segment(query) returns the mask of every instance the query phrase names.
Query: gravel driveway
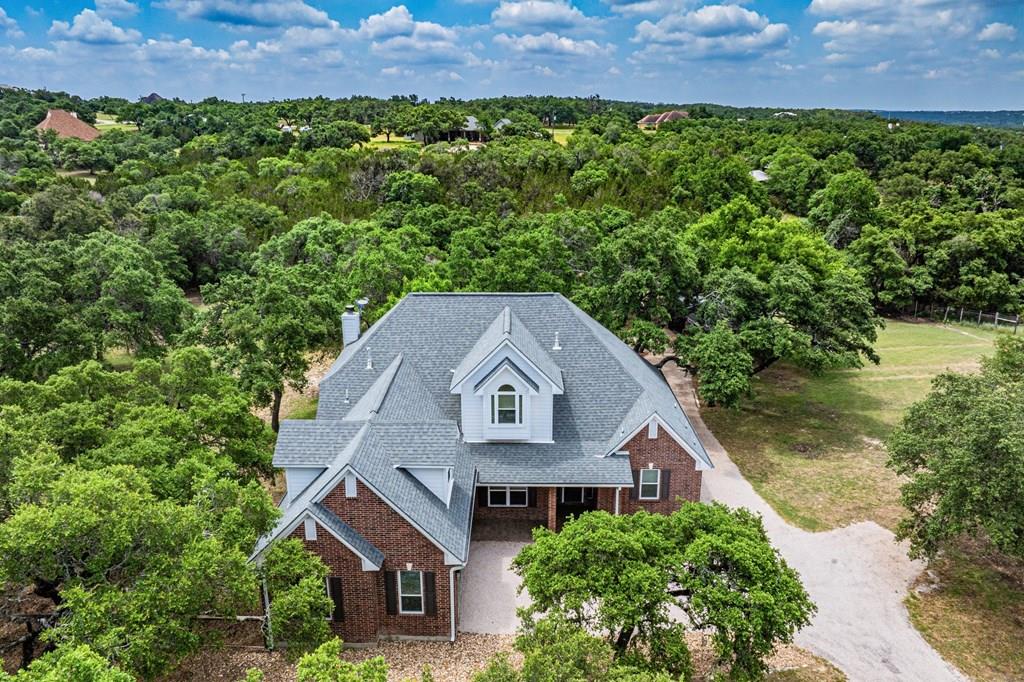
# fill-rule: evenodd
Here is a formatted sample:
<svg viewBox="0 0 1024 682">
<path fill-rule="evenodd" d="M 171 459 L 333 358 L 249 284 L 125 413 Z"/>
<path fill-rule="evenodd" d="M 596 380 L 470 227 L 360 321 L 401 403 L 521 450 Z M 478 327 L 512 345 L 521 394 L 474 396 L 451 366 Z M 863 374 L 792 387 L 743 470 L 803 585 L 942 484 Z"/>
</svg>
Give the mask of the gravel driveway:
<svg viewBox="0 0 1024 682">
<path fill-rule="evenodd" d="M 460 625 L 460 632 L 495 634 L 510 634 L 516 632 L 519 624 L 515 609 L 529 604 L 528 596 L 516 594 L 521 579 L 510 570 L 511 561 L 526 543 L 513 541 L 492 541 L 474 540 L 471 545 L 469 561 L 462 575 Z"/>
<path fill-rule="evenodd" d="M 762 515 L 767 533 L 790 565 L 800 573 L 803 583 L 819 610 L 812 624 L 797 635 L 795 643 L 831 661 L 854 682 L 898 681 L 942 682 L 967 680 L 960 672 L 941 658 L 910 623 L 903 601 L 911 583 L 924 568 L 922 563 L 908 559 L 905 545 L 896 543 L 893 533 L 873 522 L 863 522 L 827 532 L 813 533 L 789 525 L 755 492 L 701 419 L 689 378 L 672 364 L 663 370 L 713 461 L 716 469 L 704 473 L 702 498 L 748 508 Z"/>
</svg>

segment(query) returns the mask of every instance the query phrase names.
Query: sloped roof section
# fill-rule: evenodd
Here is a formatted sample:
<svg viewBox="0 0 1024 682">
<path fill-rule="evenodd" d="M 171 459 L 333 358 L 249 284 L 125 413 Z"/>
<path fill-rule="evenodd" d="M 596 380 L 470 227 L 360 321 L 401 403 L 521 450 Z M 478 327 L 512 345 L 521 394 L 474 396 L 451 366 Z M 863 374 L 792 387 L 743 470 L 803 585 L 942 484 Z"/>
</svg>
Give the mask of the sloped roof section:
<svg viewBox="0 0 1024 682">
<path fill-rule="evenodd" d="M 321 503 L 315 503 L 310 506 L 314 516 L 326 527 L 339 537 L 361 557 L 372 564 L 379 570 L 383 563 L 385 555 L 369 541 L 337 516 L 331 510 Z"/>
<path fill-rule="evenodd" d="M 79 119 L 74 113 L 59 109 L 50 109 L 43 120 L 34 127 L 40 131 L 52 130 L 61 138 L 75 138 L 86 141 L 91 141 L 99 137 L 100 133 L 95 127 Z"/>
<path fill-rule="evenodd" d="M 509 306 L 505 306 L 488 327 L 454 370 L 450 385 L 452 389 L 470 375 L 482 362 L 507 341 L 540 371 L 544 374 L 559 391 L 564 390 L 561 370 L 529 330 L 515 314 Z"/>
<path fill-rule="evenodd" d="M 325 467 L 334 462 L 339 454 L 354 437 L 362 426 L 362 422 L 349 422 L 318 420 L 286 420 L 282 421 L 273 458 L 273 465 L 277 467 L 300 466 Z"/>
</svg>

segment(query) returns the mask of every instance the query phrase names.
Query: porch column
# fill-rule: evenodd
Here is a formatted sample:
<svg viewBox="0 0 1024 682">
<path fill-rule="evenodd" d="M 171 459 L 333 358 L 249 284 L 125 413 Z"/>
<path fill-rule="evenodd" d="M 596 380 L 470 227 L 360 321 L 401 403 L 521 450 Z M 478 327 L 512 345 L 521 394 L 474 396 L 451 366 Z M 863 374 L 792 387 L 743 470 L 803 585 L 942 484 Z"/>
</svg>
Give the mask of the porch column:
<svg viewBox="0 0 1024 682">
<path fill-rule="evenodd" d="M 548 498 L 548 505 L 547 524 L 549 529 L 553 531 L 557 530 L 557 487 L 552 487 L 548 489 L 549 493 Z"/>
</svg>

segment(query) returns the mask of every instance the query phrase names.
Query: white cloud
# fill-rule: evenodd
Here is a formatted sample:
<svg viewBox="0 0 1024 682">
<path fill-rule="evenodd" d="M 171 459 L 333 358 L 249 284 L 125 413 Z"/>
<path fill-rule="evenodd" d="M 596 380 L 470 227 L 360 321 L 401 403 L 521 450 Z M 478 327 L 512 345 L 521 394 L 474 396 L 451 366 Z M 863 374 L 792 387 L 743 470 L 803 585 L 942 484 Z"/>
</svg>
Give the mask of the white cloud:
<svg viewBox="0 0 1024 682">
<path fill-rule="evenodd" d="M 58 40 L 66 40 L 95 45 L 110 45 L 136 42 L 142 38 L 140 32 L 134 29 L 125 29 L 114 25 L 111 21 L 100 16 L 93 10 L 84 9 L 74 17 L 71 24 L 63 21 L 53 21 L 48 33 L 52 37 Z"/>
<path fill-rule="evenodd" d="M 685 7 L 687 3 L 682 0 L 603 0 L 604 3 L 609 5 L 612 12 L 626 16 L 663 15 L 673 11 L 678 11 Z"/>
<path fill-rule="evenodd" d="M 979 32 L 977 38 L 981 41 L 1014 41 L 1017 35 L 1017 29 L 1011 25 L 999 22 L 994 22 L 987 25 Z"/>
<path fill-rule="evenodd" d="M 655 22 L 646 20 L 637 25 L 633 41 L 649 45 L 633 56 L 641 60 L 656 60 L 668 51 L 684 59 L 728 59 L 749 58 L 784 49 L 789 43 L 789 28 L 786 24 L 770 22 L 767 17 L 743 8 L 727 5 L 711 5 L 683 14 L 670 14 Z"/>
<path fill-rule="evenodd" d="M 831 63 L 837 63 L 850 60 L 850 55 L 843 53 L 830 53 L 825 56 L 825 61 Z"/>
<path fill-rule="evenodd" d="M 495 44 L 515 52 L 535 54 L 594 57 L 609 55 L 615 50 L 612 44 L 602 45 L 593 40 L 580 40 L 556 34 L 552 32 L 547 32 L 542 34 L 530 34 L 518 36 L 513 36 L 503 33 L 497 34 L 493 39 Z"/>
<path fill-rule="evenodd" d="M 527 32 L 532 31 L 555 31 L 582 27 L 594 23 L 592 19 L 588 18 L 577 8 L 563 0 L 502 0 L 492 13 L 491 17 L 494 27 Z"/>
<path fill-rule="evenodd" d="M 326 12 L 313 7 L 300 0 L 164 0 L 155 6 L 172 10 L 182 19 L 201 20 L 230 25 L 263 27 L 298 26 L 326 26 L 331 21 Z"/>
<path fill-rule="evenodd" d="M 359 32 L 361 36 L 376 40 L 389 38 L 402 35 L 412 35 L 415 25 L 411 12 L 403 5 L 395 6 L 383 13 L 372 15 L 360 21 Z"/>
<path fill-rule="evenodd" d="M 139 6 L 128 0 L 95 0 L 95 4 L 97 13 L 105 17 L 120 18 L 130 17 L 139 12 Z"/>
<path fill-rule="evenodd" d="M 985 49 L 980 52 L 981 56 L 988 59 L 997 60 L 1001 58 L 1001 52 L 997 49 Z"/>
<path fill-rule="evenodd" d="M 767 18 L 753 11 L 734 5 L 709 5 L 681 16 L 678 21 L 679 27 L 697 34 L 707 36 L 716 36 L 747 31 L 758 31 L 764 29 L 769 23 Z"/>
<path fill-rule="evenodd" d="M 179 63 L 186 60 L 222 62 L 230 61 L 231 56 L 228 51 L 221 49 L 210 49 L 195 45 L 190 39 L 183 39 L 179 41 L 149 39 L 139 46 L 139 54 L 147 61 Z"/>
<path fill-rule="evenodd" d="M 0 30 L 2 30 L 6 36 L 13 39 L 17 39 L 23 37 L 24 35 L 16 21 L 7 14 L 3 7 L 0 7 Z"/>
<path fill-rule="evenodd" d="M 870 73 L 878 74 L 886 72 L 890 69 L 895 62 L 892 60 L 883 60 L 872 66 L 867 67 L 866 70 Z"/>
</svg>

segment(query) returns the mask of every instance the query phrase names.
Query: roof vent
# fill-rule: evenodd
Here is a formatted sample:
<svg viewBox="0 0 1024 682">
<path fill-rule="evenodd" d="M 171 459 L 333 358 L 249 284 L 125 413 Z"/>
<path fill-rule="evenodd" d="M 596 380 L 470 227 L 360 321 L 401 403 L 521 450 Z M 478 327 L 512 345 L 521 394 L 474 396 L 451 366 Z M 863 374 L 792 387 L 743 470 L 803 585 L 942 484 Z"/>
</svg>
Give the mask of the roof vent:
<svg viewBox="0 0 1024 682">
<path fill-rule="evenodd" d="M 348 404 L 350 403 L 349 390 L 348 388 L 345 389 L 344 404 Z"/>
<path fill-rule="evenodd" d="M 554 344 L 551 350 L 561 350 L 562 348 L 560 344 L 559 337 L 559 333 L 555 331 Z"/>
<path fill-rule="evenodd" d="M 368 347 L 367 350 L 367 359 L 366 370 L 372 370 L 373 368 L 372 349 Z"/>
</svg>

